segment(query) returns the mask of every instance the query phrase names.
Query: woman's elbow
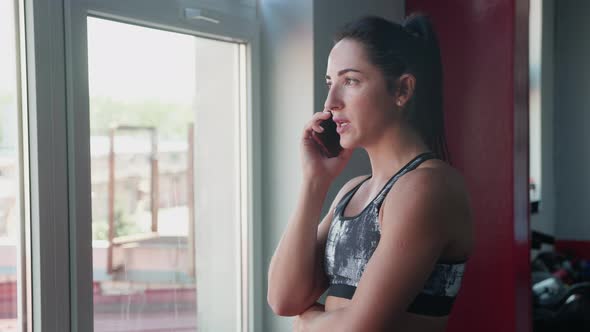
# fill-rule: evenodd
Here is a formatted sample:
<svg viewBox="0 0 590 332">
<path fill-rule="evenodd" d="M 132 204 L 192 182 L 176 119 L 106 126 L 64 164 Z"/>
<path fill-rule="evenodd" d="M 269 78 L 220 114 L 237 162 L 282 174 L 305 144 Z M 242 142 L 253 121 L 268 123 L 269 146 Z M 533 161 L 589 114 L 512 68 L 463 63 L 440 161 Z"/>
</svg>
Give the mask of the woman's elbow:
<svg viewBox="0 0 590 332">
<path fill-rule="evenodd" d="M 271 309 L 274 313 L 275 314 L 279 316 L 294 316 L 299 314 L 300 312 L 291 304 L 287 303 L 287 301 L 278 301 L 274 300 L 269 297 L 267 297 L 267 301 Z"/>
<path fill-rule="evenodd" d="M 298 315 L 306 309 L 304 301 L 296 299 L 294 296 L 282 296 L 273 292 L 269 290 L 267 294 L 267 302 L 272 311 L 277 315 L 282 316 L 293 316 Z"/>
</svg>

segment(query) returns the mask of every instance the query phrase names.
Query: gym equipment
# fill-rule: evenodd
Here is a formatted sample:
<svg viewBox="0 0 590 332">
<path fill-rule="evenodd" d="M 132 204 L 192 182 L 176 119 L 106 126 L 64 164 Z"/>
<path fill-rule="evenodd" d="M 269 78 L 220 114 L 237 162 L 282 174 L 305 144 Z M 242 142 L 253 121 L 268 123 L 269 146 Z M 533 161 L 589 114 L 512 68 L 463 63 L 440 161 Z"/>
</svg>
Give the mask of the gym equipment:
<svg viewBox="0 0 590 332">
<path fill-rule="evenodd" d="M 541 252 L 536 256 L 531 265 L 532 273 L 533 321 L 533 332 L 558 332 L 562 331 L 573 332 L 590 332 L 590 282 L 588 278 L 590 274 L 590 262 L 554 252 Z M 540 248 L 542 243 L 554 243 L 554 237 L 533 230 L 531 245 L 536 249 Z"/>
</svg>

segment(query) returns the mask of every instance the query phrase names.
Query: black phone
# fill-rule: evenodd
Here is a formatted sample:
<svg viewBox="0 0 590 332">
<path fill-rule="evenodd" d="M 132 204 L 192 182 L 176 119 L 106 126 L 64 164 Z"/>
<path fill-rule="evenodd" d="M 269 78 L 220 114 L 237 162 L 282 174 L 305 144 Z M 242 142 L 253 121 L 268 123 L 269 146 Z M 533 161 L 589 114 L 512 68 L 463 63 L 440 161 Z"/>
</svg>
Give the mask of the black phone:
<svg viewBox="0 0 590 332">
<path fill-rule="evenodd" d="M 323 155 L 329 158 L 337 157 L 343 149 L 340 143 L 340 136 L 336 130 L 337 125 L 331 117 L 330 118 L 321 122 L 320 126 L 324 128 L 324 131 L 320 133 L 313 131 L 312 133 L 312 137 L 319 147 Z"/>
</svg>

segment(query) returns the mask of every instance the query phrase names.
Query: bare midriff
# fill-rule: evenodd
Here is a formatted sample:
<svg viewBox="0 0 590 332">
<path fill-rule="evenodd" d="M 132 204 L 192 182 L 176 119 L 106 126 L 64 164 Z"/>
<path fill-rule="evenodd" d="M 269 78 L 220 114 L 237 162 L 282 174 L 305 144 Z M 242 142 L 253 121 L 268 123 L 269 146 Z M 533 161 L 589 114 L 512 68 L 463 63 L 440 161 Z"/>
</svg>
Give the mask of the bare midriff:
<svg viewBox="0 0 590 332">
<path fill-rule="evenodd" d="M 432 317 L 408 313 L 403 313 L 401 317 L 397 320 L 396 325 L 391 327 L 391 331 L 400 332 L 412 332 L 416 331 L 427 332 L 444 332 L 448 321 L 448 316 L 442 317 Z M 344 298 L 328 296 L 325 302 L 325 311 L 328 312 L 336 310 L 350 305 L 351 300 Z"/>
</svg>

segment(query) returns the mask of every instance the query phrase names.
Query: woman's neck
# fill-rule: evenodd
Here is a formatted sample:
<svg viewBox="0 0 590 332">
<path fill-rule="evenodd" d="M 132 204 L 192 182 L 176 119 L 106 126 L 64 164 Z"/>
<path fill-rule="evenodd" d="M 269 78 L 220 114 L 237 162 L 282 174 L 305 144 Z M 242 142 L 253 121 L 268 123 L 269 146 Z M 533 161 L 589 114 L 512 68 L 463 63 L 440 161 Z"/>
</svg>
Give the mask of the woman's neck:
<svg viewBox="0 0 590 332">
<path fill-rule="evenodd" d="M 375 143 L 365 147 L 370 160 L 372 171 L 372 179 L 376 184 L 381 185 L 385 182 L 406 164 L 419 154 L 430 150 L 419 136 L 416 131 L 412 129 L 406 124 L 401 124 L 391 128 L 375 141 Z"/>
</svg>

